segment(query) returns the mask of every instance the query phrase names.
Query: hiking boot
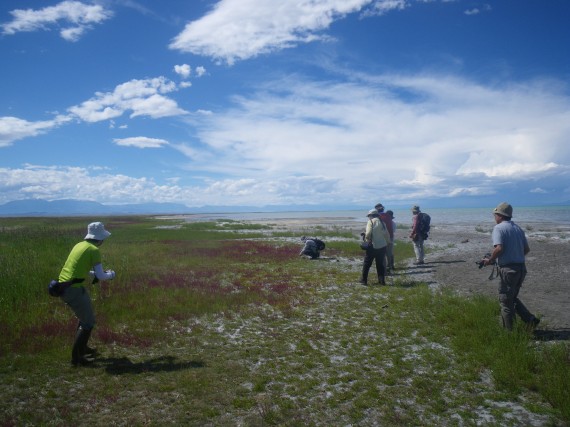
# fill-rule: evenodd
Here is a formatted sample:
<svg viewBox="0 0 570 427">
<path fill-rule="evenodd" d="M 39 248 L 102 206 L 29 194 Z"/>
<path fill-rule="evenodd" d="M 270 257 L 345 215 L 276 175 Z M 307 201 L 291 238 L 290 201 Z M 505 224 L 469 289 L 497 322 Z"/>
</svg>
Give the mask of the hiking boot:
<svg viewBox="0 0 570 427">
<path fill-rule="evenodd" d="M 85 352 L 85 356 L 89 356 L 94 357 L 97 355 L 98 355 L 98 350 L 94 348 L 92 348 L 88 346 L 86 346 Z"/>
<path fill-rule="evenodd" d="M 72 359 L 71 363 L 74 367 L 83 366 L 88 366 L 93 364 L 95 360 L 95 357 L 85 355 L 77 359 Z"/>
</svg>

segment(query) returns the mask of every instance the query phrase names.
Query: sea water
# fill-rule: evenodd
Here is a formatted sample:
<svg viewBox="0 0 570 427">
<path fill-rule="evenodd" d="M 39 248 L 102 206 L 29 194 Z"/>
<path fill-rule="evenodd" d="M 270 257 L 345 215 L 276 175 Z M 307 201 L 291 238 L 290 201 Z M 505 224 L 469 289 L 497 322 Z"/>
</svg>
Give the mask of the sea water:
<svg viewBox="0 0 570 427">
<path fill-rule="evenodd" d="M 222 219 L 260 221 L 286 219 L 331 218 L 341 223 L 345 221 L 350 222 L 367 222 L 367 209 L 360 210 L 318 211 L 251 212 L 203 214 L 189 216 L 188 220 L 211 220 Z M 489 224 L 494 226 L 493 207 L 481 208 L 426 208 L 421 210 L 431 215 L 431 221 L 434 226 L 438 224 L 460 225 L 467 224 Z M 521 225 L 526 224 L 530 225 L 543 224 L 558 224 L 564 226 L 570 226 L 570 206 L 528 207 L 518 207 L 514 206 L 513 221 Z M 411 209 L 397 209 L 393 209 L 396 224 L 410 224 L 412 219 Z"/>
</svg>

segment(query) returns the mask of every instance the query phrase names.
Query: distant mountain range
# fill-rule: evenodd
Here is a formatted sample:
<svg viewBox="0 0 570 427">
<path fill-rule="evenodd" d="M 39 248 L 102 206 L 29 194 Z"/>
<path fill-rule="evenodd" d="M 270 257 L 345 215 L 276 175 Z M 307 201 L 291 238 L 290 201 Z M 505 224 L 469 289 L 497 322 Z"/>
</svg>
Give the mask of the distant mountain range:
<svg viewBox="0 0 570 427">
<path fill-rule="evenodd" d="M 95 214 L 104 215 L 137 214 L 163 214 L 190 213 L 190 209 L 186 205 L 171 203 L 150 203 L 118 205 L 104 205 L 97 202 L 81 200 L 62 200 L 50 201 L 35 199 L 12 201 L 0 206 L 0 215 L 5 216 L 78 216 Z"/>
<path fill-rule="evenodd" d="M 23 200 L 13 201 L 0 205 L 0 216 L 76 216 L 99 215 L 143 215 L 217 213 L 272 212 L 295 211 L 307 211 L 330 210 L 328 207 L 303 205 L 291 206 L 272 206 L 263 208 L 250 206 L 207 206 L 190 208 L 186 205 L 174 203 L 151 203 L 116 205 L 105 205 L 98 202 L 72 199 L 64 200 L 49 201 L 38 199 Z M 355 207 L 346 207 L 345 209 L 350 209 Z M 337 207 L 333 210 L 343 209 Z"/>
</svg>

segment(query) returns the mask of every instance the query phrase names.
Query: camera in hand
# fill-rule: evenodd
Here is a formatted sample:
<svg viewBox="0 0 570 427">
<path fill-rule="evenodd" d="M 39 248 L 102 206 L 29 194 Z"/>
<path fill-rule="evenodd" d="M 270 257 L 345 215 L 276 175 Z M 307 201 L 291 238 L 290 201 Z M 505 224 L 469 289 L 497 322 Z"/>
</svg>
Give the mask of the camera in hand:
<svg viewBox="0 0 570 427">
<path fill-rule="evenodd" d="M 491 254 L 490 253 L 486 253 L 482 260 L 474 262 L 478 265 L 479 270 L 480 269 L 482 269 L 485 265 L 485 260 L 487 260 L 491 258 Z"/>
</svg>

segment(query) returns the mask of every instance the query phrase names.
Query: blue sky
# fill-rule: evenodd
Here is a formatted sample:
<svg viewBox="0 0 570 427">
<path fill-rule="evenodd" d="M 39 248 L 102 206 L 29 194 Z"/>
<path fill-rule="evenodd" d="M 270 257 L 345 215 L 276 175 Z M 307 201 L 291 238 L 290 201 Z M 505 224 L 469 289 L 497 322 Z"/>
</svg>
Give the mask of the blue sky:
<svg viewBox="0 0 570 427">
<path fill-rule="evenodd" d="M 428 204 L 464 205 L 479 200 L 513 201 L 527 205 L 570 202 L 570 0 L 505 0 L 489 2 L 455 0 L 160 0 L 49 1 L 5 0 L 0 3 L 0 203 L 24 199 L 84 199 L 106 204 L 174 202 L 190 206 L 369 205 L 381 200 L 385 205 Z"/>
</svg>

